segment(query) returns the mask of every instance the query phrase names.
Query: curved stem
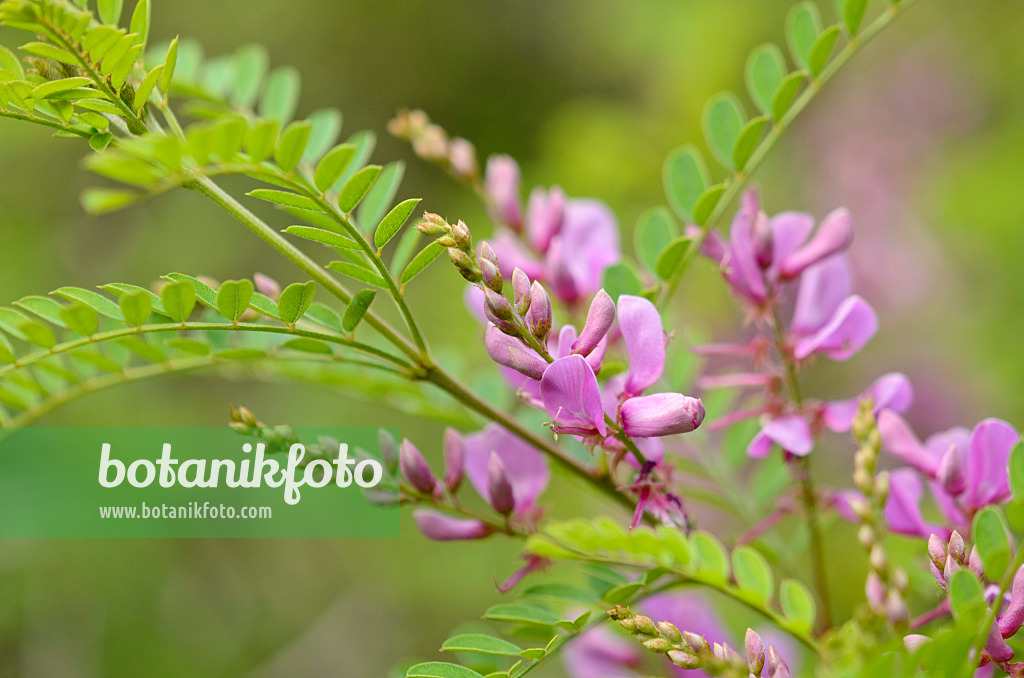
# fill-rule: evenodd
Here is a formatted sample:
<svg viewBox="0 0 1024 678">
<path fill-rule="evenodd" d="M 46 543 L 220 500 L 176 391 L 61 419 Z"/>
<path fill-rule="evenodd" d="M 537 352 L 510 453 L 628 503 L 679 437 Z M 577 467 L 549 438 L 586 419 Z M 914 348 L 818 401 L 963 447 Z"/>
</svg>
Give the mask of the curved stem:
<svg viewBox="0 0 1024 678">
<path fill-rule="evenodd" d="M 859 34 L 853 37 L 817 78 L 813 78 L 784 115 L 774 126 L 749 159 L 744 169 L 731 177 L 725 190 L 708 219 L 702 227 L 699 235 L 687 250 L 677 271 L 667 283 L 661 298 L 661 306 L 664 307 L 675 293 L 688 268 L 710 231 L 744 188 L 783 134 L 815 97 L 822 87 L 841 69 L 846 62 L 890 24 L 904 11 L 919 0 L 904 0 L 899 4 L 892 4 L 873 22 Z"/>
<path fill-rule="evenodd" d="M 19 369 L 38 362 L 44 359 L 76 349 L 106 341 L 147 333 L 188 330 L 213 331 L 245 331 L 280 334 L 313 339 L 345 346 L 387 361 L 404 369 L 406 375 L 413 365 L 376 347 L 346 338 L 297 328 L 246 323 L 229 324 L 225 323 L 187 323 L 165 323 L 146 325 L 138 328 L 130 327 L 101 333 L 57 344 L 45 351 L 39 351 L 19 358 L 13 363 L 0 367 L 0 378 Z"/>
<path fill-rule="evenodd" d="M 0 117 L 3 117 L 48 127 L 62 132 L 74 134 L 87 139 L 93 136 L 90 132 L 80 129 L 74 127 L 66 126 L 58 122 L 37 117 L 4 109 L 0 109 Z"/>
</svg>

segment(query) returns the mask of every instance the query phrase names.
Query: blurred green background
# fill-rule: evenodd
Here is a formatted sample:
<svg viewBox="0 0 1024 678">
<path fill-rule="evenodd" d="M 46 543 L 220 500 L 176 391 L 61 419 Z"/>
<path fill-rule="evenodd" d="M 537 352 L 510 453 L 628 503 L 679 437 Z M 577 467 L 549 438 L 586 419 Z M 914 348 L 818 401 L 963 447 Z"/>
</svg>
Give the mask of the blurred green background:
<svg viewBox="0 0 1024 678">
<path fill-rule="evenodd" d="M 465 220 L 482 236 L 490 228 L 476 198 L 387 136 L 384 125 L 399 107 L 421 107 L 450 132 L 471 139 L 482 153 L 509 152 L 523 163 L 526 186 L 558 183 L 572 196 L 598 196 L 611 204 L 627 233 L 642 210 L 662 203 L 661 163 L 670 148 L 699 139 L 699 116 L 704 100 L 721 89 L 741 90 L 744 55 L 761 41 L 782 41 L 787 0 L 694 0 L 459 2 L 348 0 L 155 1 L 153 40 L 192 35 L 213 55 L 256 41 L 267 45 L 274 65 L 293 64 L 304 75 L 301 113 L 332 105 L 344 111 L 346 133 L 367 127 L 379 133 L 376 160 L 408 160 L 403 196 L 423 196 L 425 208 Z M 884 371 L 905 370 L 917 385 L 918 401 L 910 416 L 922 433 L 997 415 L 1019 424 L 1024 398 L 1024 288 L 1019 272 L 1024 261 L 1024 86 L 1024 8 L 1018 0 L 924 0 L 843 71 L 803 116 L 757 176 L 768 212 L 797 209 L 820 215 L 846 204 L 859 226 L 853 250 L 860 290 L 879 310 L 883 328 L 867 350 L 850 364 L 822 364 L 809 379 L 811 392 L 823 397 L 852 395 Z M 406 656 L 431 658 L 446 633 L 497 600 L 493 581 L 516 569 L 517 546 L 500 540 L 443 546 L 427 543 L 405 515 L 404 537 L 393 541 L 137 541 L 0 541 L 0 676 L 380 676 Z M 227 280 L 261 271 L 289 283 L 299 278 L 271 250 L 198 196 L 180 192 L 112 216 L 88 217 L 79 208 L 78 193 L 95 180 L 79 169 L 83 146 L 12 121 L 0 120 L 0 299 L 6 301 L 68 285 L 87 287 L 117 280 L 145 285 L 174 269 Z M 395 425 L 436 460 L 442 427 L 348 397 L 343 389 L 259 382 L 235 373 L 234 378 L 176 377 L 123 387 L 70 404 L 40 423 L 118 425 L 127 409 L 144 424 L 225 424 L 230 403 L 245 403 L 267 420 L 294 424 Z M 427 273 L 412 294 L 433 345 L 473 366 L 490 367 L 479 345 L 479 329 L 462 307 L 460 280 L 440 264 Z M 700 265 L 678 295 L 672 322 L 721 339 L 736 334 L 741 318 L 709 266 Z M 599 508 L 574 485 L 557 479 L 558 515 Z"/>
</svg>

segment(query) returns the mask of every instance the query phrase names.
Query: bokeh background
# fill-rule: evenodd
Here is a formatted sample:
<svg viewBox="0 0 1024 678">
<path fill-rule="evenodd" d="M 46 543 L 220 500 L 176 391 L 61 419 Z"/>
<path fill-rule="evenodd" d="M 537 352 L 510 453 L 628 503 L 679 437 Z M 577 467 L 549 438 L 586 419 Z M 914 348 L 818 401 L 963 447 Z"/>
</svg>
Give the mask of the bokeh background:
<svg viewBox="0 0 1024 678">
<path fill-rule="evenodd" d="M 375 159 L 409 161 L 401 195 L 424 196 L 424 207 L 468 222 L 481 235 L 490 229 L 475 196 L 414 157 L 403 143 L 386 137 L 385 124 L 399 107 L 421 107 L 451 132 L 471 139 L 482 153 L 507 152 L 521 160 L 527 185 L 559 183 L 570 195 L 601 197 L 614 208 L 627 235 L 642 210 L 662 203 L 661 164 L 669 149 L 698 138 L 702 102 L 721 89 L 741 90 L 744 55 L 761 41 L 781 42 L 787 0 L 693 0 L 458 2 L 350 0 L 155 0 L 153 40 L 192 35 L 213 55 L 256 41 L 268 46 L 274 65 L 293 64 L 304 74 L 301 112 L 332 105 L 344 111 L 346 132 L 373 128 L 380 137 Z M 1017 0 L 925 0 L 847 67 L 801 118 L 756 177 L 769 212 L 798 208 L 821 216 L 837 206 L 849 206 L 859 227 L 852 251 L 861 292 L 879 309 L 883 329 L 851 364 L 820 365 L 808 389 L 822 397 L 854 393 L 883 371 L 904 370 L 916 382 L 918 399 L 910 417 L 922 434 L 996 415 L 1023 424 L 1024 262 L 1024 48 L 1024 6 Z M 515 569 L 516 545 L 498 540 L 441 546 L 424 541 L 406 516 L 401 540 L 116 541 L 8 540 L 0 542 L 0 676 L 381 676 L 404 657 L 431 658 L 448 631 L 498 600 L 493 581 Z M 0 299 L 4 302 L 66 285 L 87 287 L 117 280 L 145 285 L 172 270 L 228 279 L 264 272 L 287 282 L 299 279 L 272 251 L 199 197 L 180 192 L 112 216 L 86 217 L 78 203 L 78 193 L 95 180 L 79 168 L 82 145 L 0 119 Z M 122 424 L 127 413 L 143 424 L 225 424 L 230 403 L 246 403 L 267 420 L 296 424 L 398 425 L 436 460 L 442 427 L 357 400 L 343 388 L 260 382 L 235 373 L 232 378 L 189 376 L 127 386 L 70 404 L 40 422 L 53 425 Z M 414 298 L 433 345 L 488 370 L 478 330 L 463 308 L 459 280 L 443 265 L 427 272 Z M 673 320 L 708 336 L 729 337 L 742 320 L 709 267 L 700 265 L 679 294 Z M 596 507 L 579 488 L 559 478 L 552 492 L 561 515 Z M 834 3 L 819 3 L 830 18 Z"/>
</svg>

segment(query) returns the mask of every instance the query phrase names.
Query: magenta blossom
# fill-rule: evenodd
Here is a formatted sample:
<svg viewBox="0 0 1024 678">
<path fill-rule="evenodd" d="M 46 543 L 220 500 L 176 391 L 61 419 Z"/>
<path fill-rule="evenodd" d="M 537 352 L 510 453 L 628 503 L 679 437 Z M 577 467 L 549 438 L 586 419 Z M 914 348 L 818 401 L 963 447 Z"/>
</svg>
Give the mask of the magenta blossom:
<svg viewBox="0 0 1024 678">
<path fill-rule="evenodd" d="M 908 409 L 913 400 L 913 388 L 908 378 L 903 373 L 891 373 L 881 376 L 856 398 L 826 403 L 821 410 L 822 419 L 827 427 L 836 432 L 849 431 L 861 401 L 870 397 L 873 407 L 873 413 L 876 417 L 884 410 L 902 413 Z"/>
<path fill-rule="evenodd" d="M 568 199 L 560 188 L 554 187 L 547 191 L 537 187 L 531 193 L 524 220 L 520 198 L 520 171 L 514 160 L 507 156 L 492 156 L 488 161 L 485 182 L 486 195 L 492 217 L 508 229 L 498 231 L 491 243 L 499 255 L 501 273 L 507 277 L 518 267 L 532 279 L 541 281 L 563 302 L 571 304 L 596 292 L 600 287 L 605 269 L 621 259 L 619 230 L 615 216 L 603 202 L 595 199 Z"/>
</svg>

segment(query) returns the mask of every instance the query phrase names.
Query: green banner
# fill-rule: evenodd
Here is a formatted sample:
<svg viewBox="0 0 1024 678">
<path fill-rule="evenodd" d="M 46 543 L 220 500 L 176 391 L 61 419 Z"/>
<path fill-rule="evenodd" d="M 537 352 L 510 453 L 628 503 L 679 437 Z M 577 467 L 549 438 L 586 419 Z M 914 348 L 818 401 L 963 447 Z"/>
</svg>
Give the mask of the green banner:
<svg viewBox="0 0 1024 678">
<path fill-rule="evenodd" d="M 0 442 L 0 537 L 399 537 L 399 511 L 371 504 L 363 493 L 379 496 L 395 490 L 377 452 L 377 428 L 295 428 L 268 441 L 240 434 L 229 428 L 144 428 L 33 427 L 3 432 Z"/>
</svg>

